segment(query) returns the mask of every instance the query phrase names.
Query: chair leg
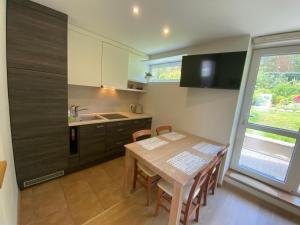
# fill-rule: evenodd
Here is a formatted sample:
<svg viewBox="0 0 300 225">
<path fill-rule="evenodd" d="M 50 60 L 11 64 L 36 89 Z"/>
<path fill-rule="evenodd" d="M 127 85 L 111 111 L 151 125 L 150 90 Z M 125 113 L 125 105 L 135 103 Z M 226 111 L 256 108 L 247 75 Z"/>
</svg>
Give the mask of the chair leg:
<svg viewBox="0 0 300 225">
<path fill-rule="evenodd" d="M 216 184 L 217 186 L 217 181 L 215 180 L 213 185 L 211 189 L 212 193 L 213 196 L 215 194 Z"/>
<path fill-rule="evenodd" d="M 203 206 L 206 206 L 207 204 L 207 199 L 208 191 L 206 186 L 205 189 L 203 193 L 203 198 L 204 196 L 203 202 Z"/>
<path fill-rule="evenodd" d="M 158 214 L 161 202 L 161 197 L 163 194 L 163 190 L 159 188 L 158 187 L 157 196 L 157 200 L 156 207 L 154 215 L 157 216 Z"/>
<path fill-rule="evenodd" d="M 146 187 L 147 195 L 147 206 L 150 206 L 151 194 L 151 189 L 152 181 L 151 177 L 147 177 L 147 189 Z"/>
<path fill-rule="evenodd" d="M 200 211 L 201 203 L 202 198 L 203 194 L 206 194 L 204 193 L 202 187 L 201 190 L 198 196 L 197 203 L 198 207 L 195 214 L 195 221 L 198 222 L 199 222 Z M 205 196 L 207 195 L 204 195 L 204 197 Z"/>
<path fill-rule="evenodd" d="M 137 179 L 138 171 L 136 170 L 138 170 L 137 166 L 137 162 L 135 160 L 134 171 L 133 186 L 133 191 L 135 191 L 136 187 Z"/>
</svg>

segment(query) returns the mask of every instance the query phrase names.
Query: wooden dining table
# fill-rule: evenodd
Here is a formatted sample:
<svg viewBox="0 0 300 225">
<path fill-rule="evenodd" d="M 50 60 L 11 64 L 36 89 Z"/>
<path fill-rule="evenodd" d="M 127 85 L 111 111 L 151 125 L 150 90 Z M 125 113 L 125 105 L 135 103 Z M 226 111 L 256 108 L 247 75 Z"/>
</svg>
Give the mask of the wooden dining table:
<svg viewBox="0 0 300 225">
<path fill-rule="evenodd" d="M 127 197 L 132 191 L 133 183 L 134 165 L 136 160 L 146 166 L 161 177 L 173 185 L 173 193 L 171 205 L 168 225 L 175 225 L 179 224 L 180 220 L 182 205 L 182 201 L 183 189 L 185 185 L 192 181 L 196 174 L 200 172 L 202 168 L 200 168 L 191 175 L 185 173 L 166 162 L 173 157 L 185 151 L 189 152 L 193 154 L 209 161 L 213 160 L 215 156 L 202 153 L 192 148 L 195 145 L 202 142 L 210 143 L 215 145 L 224 146 L 223 144 L 201 137 L 184 132 L 178 131 L 177 133 L 183 134 L 185 136 L 179 140 L 172 141 L 162 136 L 156 136 L 158 138 L 168 142 L 168 143 L 160 147 L 150 150 L 145 149 L 140 143 L 136 142 L 125 145 L 126 152 L 125 155 L 125 164 L 124 189 L 124 193 Z"/>
</svg>

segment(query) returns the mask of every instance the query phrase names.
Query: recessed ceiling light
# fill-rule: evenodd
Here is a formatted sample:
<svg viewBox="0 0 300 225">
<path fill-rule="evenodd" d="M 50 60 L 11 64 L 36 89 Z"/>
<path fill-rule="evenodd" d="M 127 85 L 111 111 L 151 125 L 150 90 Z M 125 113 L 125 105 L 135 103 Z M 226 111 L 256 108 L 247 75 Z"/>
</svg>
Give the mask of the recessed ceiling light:
<svg viewBox="0 0 300 225">
<path fill-rule="evenodd" d="M 163 34 L 166 36 L 170 34 L 170 28 L 166 27 L 164 27 L 163 30 Z"/>
<path fill-rule="evenodd" d="M 140 13 L 140 8 L 137 6 L 133 6 L 132 9 L 133 14 L 135 15 L 139 15 Z"/>
</svg>

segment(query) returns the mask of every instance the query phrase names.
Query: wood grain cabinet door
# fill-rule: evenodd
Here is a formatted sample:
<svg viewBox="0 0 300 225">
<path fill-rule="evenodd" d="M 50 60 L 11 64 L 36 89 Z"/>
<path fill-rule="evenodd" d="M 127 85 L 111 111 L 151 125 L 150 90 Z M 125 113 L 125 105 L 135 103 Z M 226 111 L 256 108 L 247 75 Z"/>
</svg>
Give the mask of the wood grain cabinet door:
<svg viewBox="0 0 300 225">
<path fill-rule="evenodd" d="M 68 165 L 69 146 L 67 112 L 68 108 L 67 79 L 67 15 L 30 1 L 10 0 L 7 3 L 7 66 L 10 113 L 13 146 L 17 179 L 20 188 L 23 188 L 23 182 L 42 177 L 66 169 Z"/>
<path fill-rule="evenodd" d="M 54 73 L 63 74 L 67 74 L 67 16 L 63 14 L 30 1 L 18 1 L 10 0 L 7 4 L 7 61 L 8 67 L 20 68 Z"/>
<path fill-rule="evenodd" d="M 93 125 L 88 125 L 80 126 L 79 129 L 79 144 L 80 164 L 82 165 L 103 159 L 104 159 L 105 155 L 106 141 L 105 143 L 106 135 L 106 126 L 103 124 L 91 124 Z"/>
<path fill-rule="evenodd" d="M 67 88 L 67 79 L 66 75 L 57 74 L 20 69 L 8 68 L 8 85 L 10 108 L 12 135 L 14 139 L 18 139 L 27 138 L 35 136 L 40 136 L 55 132 L 58 130 L 64 130 L 68 127 L 67 118 L 68 109 Z M 68 132 L 66 131 L 65 136 L 67 140 Z"/>
<path fill-rule="evenodd" d="M 8 68 L 8 84 L 10 111 L 13 145 L 16 169 L 17 176 L 19 185 L 22 187 L 24 181 L 32 179 L 58 171 L 66 169 L 68 165 L 68 155 L 69 151 L 68 146 L 67 101 L 67 76 L 63 75 L 12 68 Z"/>
</svg>

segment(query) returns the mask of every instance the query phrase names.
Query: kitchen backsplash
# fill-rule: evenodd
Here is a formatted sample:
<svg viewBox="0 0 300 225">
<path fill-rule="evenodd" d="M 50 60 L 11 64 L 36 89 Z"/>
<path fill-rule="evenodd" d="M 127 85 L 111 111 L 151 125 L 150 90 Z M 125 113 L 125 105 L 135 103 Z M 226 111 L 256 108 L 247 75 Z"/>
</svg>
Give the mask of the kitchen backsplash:
<svg viewBox="0 0 300 225">
<path fill-rule="evenodd" d="M 132 92 L 98 88 L 72 85 L 68 85 L 68 101 L 69 105 L 78 105 L 83 108 L 87 108 L 87 111 L 80 112 L 82 113 L 105 112 L 129 111 L 129 105 L 138 103 L 139 99 L 139 93 Z"/>
</svg>

